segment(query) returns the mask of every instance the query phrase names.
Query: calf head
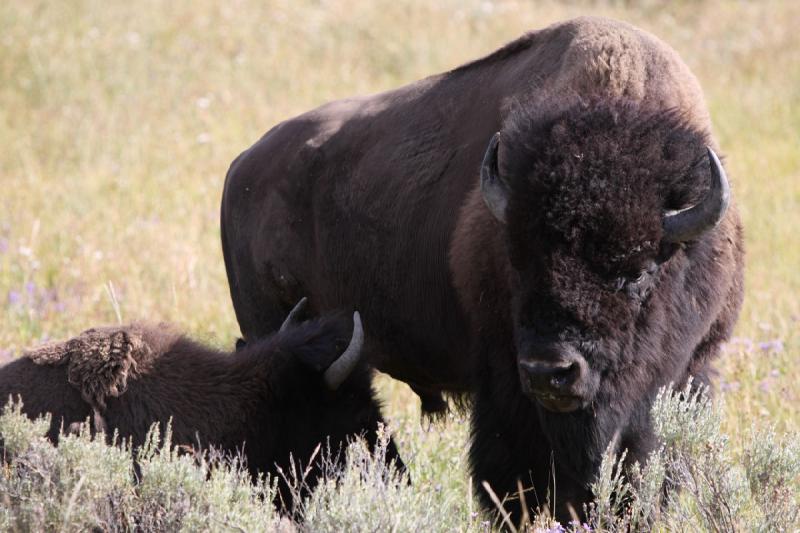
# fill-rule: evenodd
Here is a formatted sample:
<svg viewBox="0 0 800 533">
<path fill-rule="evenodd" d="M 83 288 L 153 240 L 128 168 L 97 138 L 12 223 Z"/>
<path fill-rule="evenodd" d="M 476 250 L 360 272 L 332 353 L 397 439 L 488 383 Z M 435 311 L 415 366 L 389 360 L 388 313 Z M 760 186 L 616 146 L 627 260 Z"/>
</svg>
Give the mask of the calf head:
<svg viewBox="0 0 800 533">
<path fill-rule="evenodd" d="M 379 427 L 384 423 L 371 383 L 371 371 L 362 359 L 364 333 L 359 313 L 354 312 L 351 329 L 348 319 L 338 314 L 302 322 L 296 322 L 306 301 L 301 301 L 275 336 L 274 366 L 269 382 L 272 401 L 269 409 L 278 418 L 268 427 L 274 430 L 271 440 L 276 450 L 268 455 L 275 458 L 277 466 L 285 472 L 292 471 L 293 466 L 300 466 L 300 472 L 308 467 L 308 474 L 302 484 L 310 488 L 321 473 L 322 459 L 328 456 L 341 464 L 346 444 L 356 436 L 363 436 L 373 451 L 377 443 Z M 394 442 L 389 440 L 385 458 L 401 470 L 405 470 Z M 280 486 L 282 500 L 287 504 L 292 500 L 292 493 L 283 482 Z M 289 455 L 297 464 L 290 464 Z"/>
</svg>

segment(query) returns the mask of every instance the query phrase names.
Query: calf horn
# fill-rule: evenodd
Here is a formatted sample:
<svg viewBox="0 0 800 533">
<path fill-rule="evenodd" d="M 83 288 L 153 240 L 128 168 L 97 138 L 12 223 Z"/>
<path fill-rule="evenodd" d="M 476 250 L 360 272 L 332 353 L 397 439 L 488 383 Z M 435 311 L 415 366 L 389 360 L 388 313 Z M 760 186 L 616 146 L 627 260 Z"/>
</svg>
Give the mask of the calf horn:
<svg viewBox="0 0 800 533">
<path fill-rule="evenodd" d="M 279 329 L 279 332 L 283 332 L 296 323 L 298 315 L 303 311 L 306 305 L 307 301 L 307 297 L 302 297 L 294 307 L 289 313 Z"/>
<path fill-rule="evenodd" d="M 707 147 L 708 156 L 711 169 L 712 181 L 710 190 L 700 202 L 689 208 L 673 213 L 664 216 L 662 221 L 663 233 L 663 238 L 666 242 L 679 243 L 695 239 L 718 224 L 724 216 L 730 201 L 730 190 L 726 174 L 717 156 L 711 148 Z"/>
<path fill-rule="evenodd" d="M 331 390 L 336 390 L 345 380 L 351 373 L 361 358 L 364 339 L 364 333 L 359 313 L 356 311 L 353 316 L 353 331 L 350 343 L 347 348 L 329 367 L 324 373 L 323 377 L 326 385 Z"/>
</svg>

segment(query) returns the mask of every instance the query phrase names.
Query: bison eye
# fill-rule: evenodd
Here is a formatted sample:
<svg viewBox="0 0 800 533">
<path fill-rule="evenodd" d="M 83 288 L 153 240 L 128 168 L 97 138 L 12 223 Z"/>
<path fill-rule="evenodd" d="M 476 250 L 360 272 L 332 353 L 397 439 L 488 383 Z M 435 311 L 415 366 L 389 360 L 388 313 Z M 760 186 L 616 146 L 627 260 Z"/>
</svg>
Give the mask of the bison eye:
<svg viewBox="0 0 800 533">
<path fill-rule="evenodd" d="M 617 276 L 613 281 L 613 286 L 616 293 L 623 289 L 628 288 L 634 288 L 646 280 L 649 273 L 649 271 L 646 270 L 632 274 Z"/>
</svg>

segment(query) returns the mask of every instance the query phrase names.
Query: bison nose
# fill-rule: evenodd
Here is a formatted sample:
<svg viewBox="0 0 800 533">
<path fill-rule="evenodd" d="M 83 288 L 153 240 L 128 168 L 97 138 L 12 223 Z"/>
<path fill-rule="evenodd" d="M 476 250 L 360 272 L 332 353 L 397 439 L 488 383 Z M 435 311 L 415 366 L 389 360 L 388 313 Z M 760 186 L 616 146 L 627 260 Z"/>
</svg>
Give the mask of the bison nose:
<svg viewBox="0 0 800 533">
<path fill-rule="evenodd" d="M 575 350 L 567 349 L 560 349 L 557 356 L 550 352 L 548 359 L 528 358 L 519 360 L 519 369 L 521 382 L 524 392 L 547 409 L 556 412 L 568 412 L 576 410 L 585 403 L 588 383 L 588 364 L 584 357 Z"/>
<path fill-rule="evenodd" d="M 562 394 L 569 390 L 570 386 L 576 382 L 580 373 L 580 366 L 577 362 L 569 361 L 560 361 L 556 362 L 529 360 L 522 360 L 520 364 L 521 369 L 526 373 L 533 393 L 546 394 Z"/>
</svg>

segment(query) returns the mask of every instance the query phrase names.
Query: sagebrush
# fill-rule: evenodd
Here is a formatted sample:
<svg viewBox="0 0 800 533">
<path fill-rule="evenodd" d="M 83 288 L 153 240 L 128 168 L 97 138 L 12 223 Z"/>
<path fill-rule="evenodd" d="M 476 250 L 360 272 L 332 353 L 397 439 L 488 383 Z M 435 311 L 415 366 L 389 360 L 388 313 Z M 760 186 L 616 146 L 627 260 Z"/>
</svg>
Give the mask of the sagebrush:
<svg viewBox="0 0 800 533">
<path fill-rule="evenodd" d="M 323 457 L 324 478 L 313 493 L 302 498 L 303 472 L 283 472 L 301 503 L 283 518 L 273 504 L 275 485 L 265 478 L 253 482 L 237 457 L 223 457 L 212 452 L 179 453 L 154 425 L 145 446 L 133 451 L 129 445 L 107 445 L 102 438 L 92 438 L 87 432 L 63 436 L 57 448 L 44 438 L 50 420 L 29 421 L 17 404 L 8 404 L 0 417 L 0 435 L 7 462 L 0 477 L 0 491 L 4 504 L 0 513 L 0 528 L 11 531 L 100 529 L 111 531 L 150 530 L 337 531 L 490 531 L 502 526 L 512 530 L 546 532 L 709 531 L 792 531 L 800 527 L 800 442 L 797 435 L 778 436 L 773 429 L 756 432 L 740 451 L 735 451 L 721 427 L 721 412 L 701 386 L 692 391 L 691 383 L 678 392 L 662 388 L 651 410 L 661 445 L 643 465 L 625 463 L 625 451 L 618 456 L 609 449 L 593 488 L 596 499 L 588 508 L 586 523 L 559 524 L 548 519 L 546 511 L 523 524 L 512 524 L 499 516 L 464 511 L 460 497 L 435 487 L 410 483 L 409 477 L 386 458 L 389 433 L 383 430 L 374 454 L 362 439 L 349 444 L 344 464 L 329 456 Z"/>
</svg>

